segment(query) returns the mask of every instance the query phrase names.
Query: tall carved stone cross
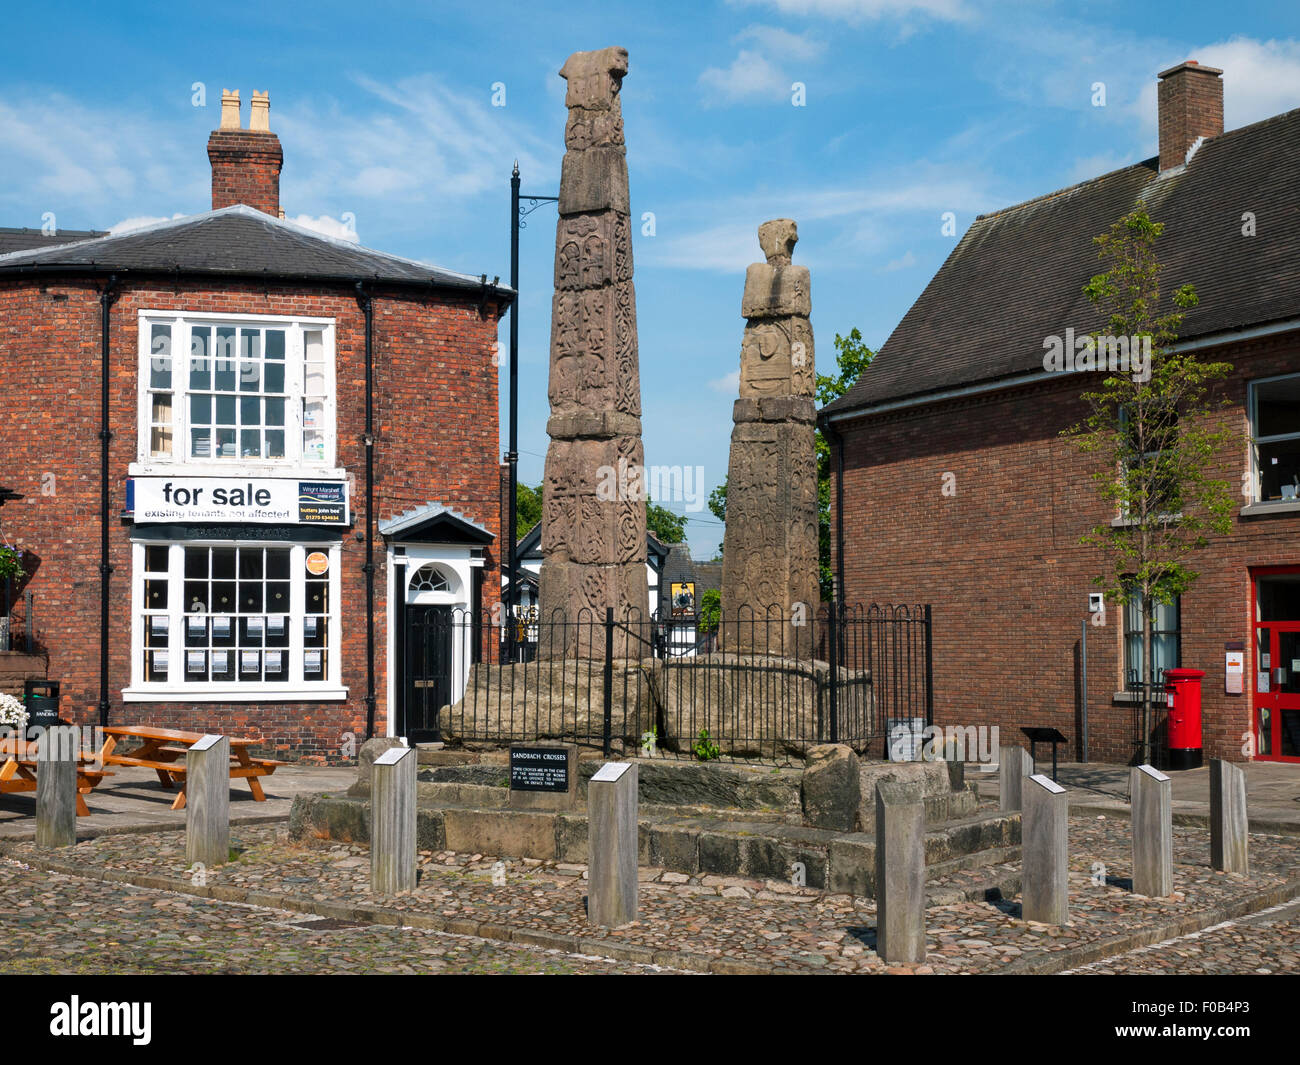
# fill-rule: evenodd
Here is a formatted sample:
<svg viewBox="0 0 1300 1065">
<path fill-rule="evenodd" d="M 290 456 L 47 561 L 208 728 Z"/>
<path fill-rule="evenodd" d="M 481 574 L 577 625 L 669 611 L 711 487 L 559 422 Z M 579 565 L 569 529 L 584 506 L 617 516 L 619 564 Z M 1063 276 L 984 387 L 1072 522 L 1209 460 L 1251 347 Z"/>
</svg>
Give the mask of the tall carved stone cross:
<svg viewBox="0 0 1300 1065">
<path fill-rule="evenodd" d="M 644 484 L 644 478 L 627 476 L 625 470 L 643 467 L 638 355 L 628 182 L 619 92 L 628 67 L 625 48 L 571 54 L 559 73 L 567 80 L 567 120 L 557 227 L 549 386 L 551 412 L 544 486 L 540 604 L 544 622 L 560 616 L 570 624 L 567 630 L 542 628 L 540 653 L 550 657 L 604 655 L 604 637 L 596 626 L 572 623 L 603 620 L 608 606 L 621 618 L 645 619 L 649 608 L 646 563 L 646 506 L 644 493 L 626 488 Z M 626 631 L 619 630 L 615 648 L 617 657 L 639 657 L 646 652 Z"/>
<path fill-rule="evenodd" d="M 817 488 L 814 437 L 814 357 L 810 310 L 810 284 L 808 267 L 790 265 L 797 238 L 797 224 L 786 218 L 761 224 L 757 234 L 767 262 L 748 266 L 741 313 L 747 320 L 741 351 L 739 397 L 734 407 L 728 482 L 721 599 L 723 617 L 722 640 L 724 648 L 805 657 L 811 650 L 812 623 L 819 605 Z"/>
</svg>

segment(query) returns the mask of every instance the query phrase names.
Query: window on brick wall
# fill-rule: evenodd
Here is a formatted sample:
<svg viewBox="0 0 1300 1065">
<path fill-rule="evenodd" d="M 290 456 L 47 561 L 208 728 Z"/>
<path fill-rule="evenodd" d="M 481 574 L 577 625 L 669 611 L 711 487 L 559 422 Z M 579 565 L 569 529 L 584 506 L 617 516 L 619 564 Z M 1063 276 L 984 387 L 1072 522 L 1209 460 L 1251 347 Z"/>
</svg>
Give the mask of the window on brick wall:
<svg viewBox="0 0 1300 1065">
<path fill-rule="evenodd" d="M 339 545 L 227 543 L 148 543 L 134 544 L 133 683 L 127 694 L 171 694 L 254 699 L 295 691 L 326 696 L 340 685 L 338 597 Z"/>
<path fill-rule="evenodd" d="M 1181 641 L 1180 624 L 1180 600 L 1176 599 L 1172 604 L 1156 604 L 1152 632 L 1152 647 L 1156 684 L 1160 685 L 1162 671 L 1180 666 Z M 1145 681 L 1143 650 L 1143 625 L 1140 593 L 1134 592 L 1124 609 L 1124 660 L 1126 688 L 1133 689 Z"/>
<path fill-rule="evenodd" d="M 1249 406 L 1251 423 L 1253 501 L 1261 503 L 1300 500 L 1300 374 L 1251 381 Z"/>
<path fill-rule="evenodd" d="M 140 312 L 140 403 L 139 462 L 147 466 L 184 464 L 226 469 L 238 466 L 261 468 L 334 465 L 336 446 L 334 391 L 333 325 L 328 320 Z"/>
</svg>

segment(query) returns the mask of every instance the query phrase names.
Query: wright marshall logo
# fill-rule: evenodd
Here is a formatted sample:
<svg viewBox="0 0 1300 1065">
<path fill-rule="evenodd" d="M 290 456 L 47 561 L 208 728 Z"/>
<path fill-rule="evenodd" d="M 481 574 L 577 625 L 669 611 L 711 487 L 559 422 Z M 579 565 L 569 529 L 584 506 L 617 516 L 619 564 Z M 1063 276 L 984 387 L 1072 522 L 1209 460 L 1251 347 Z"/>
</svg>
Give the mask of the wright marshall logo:
<svg viewBox="0 0 1300 1065">
<path fill-rule="evenodd" d="M 114 1003 L 82 1002 L 75 994 L 68 1002 L 57 1002 L 51 1005 L 50 1033 L 54 1036 L 131 1036 L 134 1045 L 141 1046 L 148 1045 L 151 1040 L 151 1003 Z"/>
</svg>

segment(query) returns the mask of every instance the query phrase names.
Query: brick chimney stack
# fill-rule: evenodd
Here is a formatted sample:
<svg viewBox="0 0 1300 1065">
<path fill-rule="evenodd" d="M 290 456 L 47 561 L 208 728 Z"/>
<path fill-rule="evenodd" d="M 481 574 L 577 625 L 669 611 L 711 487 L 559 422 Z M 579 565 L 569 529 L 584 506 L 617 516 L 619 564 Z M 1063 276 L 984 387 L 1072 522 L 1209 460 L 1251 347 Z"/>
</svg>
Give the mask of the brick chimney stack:
<svg viewBox="0 0 1300 1065">
<path fill-rule="evenodd" d="M 1160 72 L 1158 92 L 1159 170 L 1163 171 L 1184 164 L 1189 150 L 1199 137 L 1212 138 L 1222 133 L 1224 128 L 1222 70 L 1200 65 L 1193 59 Z"/>
<path fill-rule="evenodd" d="M 269 130 L 269 93 L 254 91 L 251 102 L 250 129 L 241 129 L 239 92 L 222 89 L 221 127 L 209 136 L 208 151 L 212 172 L 212 210 L 236 204 L 245 204 L 278 218 L 283 216 L 279 201 L 279 184 L 283 155 L 278 137 Z"/>
</svg>

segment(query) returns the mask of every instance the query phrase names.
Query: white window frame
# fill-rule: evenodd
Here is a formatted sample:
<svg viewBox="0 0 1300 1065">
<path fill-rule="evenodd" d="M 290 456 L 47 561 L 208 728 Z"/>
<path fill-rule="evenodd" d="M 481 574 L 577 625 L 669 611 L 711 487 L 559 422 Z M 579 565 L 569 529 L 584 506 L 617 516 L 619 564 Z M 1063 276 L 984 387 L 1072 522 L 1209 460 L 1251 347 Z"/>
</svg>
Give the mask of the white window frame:
<svg viewBox="0 0 1300 1065">
<path fill-rule="evenodd" d="M 1247 382 L 1248 392 L 1247 410 L 1248 414 L 1248 453 L 1251 493 L 1248 504 L 1264 507 L 1285 506 L 1300 503 L 1300 492 L 1295 500 L 1278 499 L 1268 500 L 1261 498 L 1262 479 L 1258 459 L 1258 445 L 1294 440 L 1300 443 L 1300 433 L 1275 435 L 1264 437 L 1255 435 L 1258 424 L 1258 397 L 1257 386 L 1288 379 L 1300 379 L 1300 373 L 1289 373 L 1254 379 Z"/>
<path fill-rule="evenodd" d="M 340 593 L 341 543 L 206 539 L 160 541 L 139 539 L 132 541 L 131 656 L 131 684 L 122 693 L 125 702 L 193 702 L 338 701 L 347 699 L 348 689 L 342 685 L 342 607 Z M 188 681 L 184 680 L 184 549 L 189 548 L 290 548 L 289 671 L 289 682 Z M 168 633 L 168 681 L 146 681 L 143 668 L 145 644 L 145 551 L 148 546 L 169 548 Z M 302 620 L 305 615 L 305 562 L 308 552 L 325 551 L 329 558 L 329 592 L 331 611 L 328 617 L 326 675 L 323 681 L 303 680 L 304 643 Z"/>
<path fill-rule="evenodd" d="M 221 476 L 296 477 L 305 473 L 314 477 L 340 479 L 346 474 L 337 467 L 336 320 L 332 318 L 140 309 L 138 313 L 138 425 L 136 461 L 130 464 L 129 475 L 176 474 L 183 471 L 186 476 Z M 198 325 L 223 325 L 281 329 L 286 331 L 286 454 L 284 458 L 237 459 L 189 458 L 188 366 L 191 328 Z M 168 323 L 172 328 L 172 456 L 167 458 L 151 456 L 151 414 L 150 395 L 151 325 Z M 306 331 L 323 332 L 325 382 L 324 411 L 325 456 L 323 461 L 306 461 L 302 447 L 305 343 Z"/>
</svg>

